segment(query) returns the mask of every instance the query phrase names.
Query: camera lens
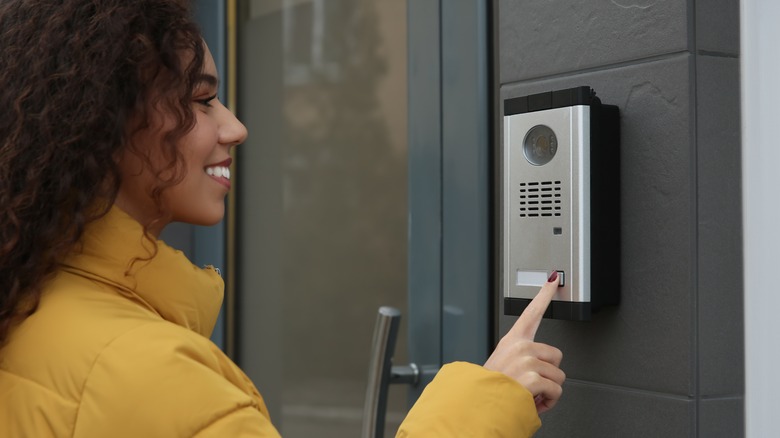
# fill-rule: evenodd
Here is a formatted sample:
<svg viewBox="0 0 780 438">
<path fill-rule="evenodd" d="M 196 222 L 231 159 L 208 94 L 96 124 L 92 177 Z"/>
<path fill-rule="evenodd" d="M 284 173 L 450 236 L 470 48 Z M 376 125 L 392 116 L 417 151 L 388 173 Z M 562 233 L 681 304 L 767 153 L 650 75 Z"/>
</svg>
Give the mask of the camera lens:
<svg viewBox="0 0 780 438">
<path fill-rule="evenodd" d="M 546 164 L 555 156 L 558 147 L 556 135 L 552 129 L 544 125 L 536 125 L 527 132 L 523 144 L 523 149 L 524 155 L 528 162 L 534 165 L 539 166 Z"/>
</svg>

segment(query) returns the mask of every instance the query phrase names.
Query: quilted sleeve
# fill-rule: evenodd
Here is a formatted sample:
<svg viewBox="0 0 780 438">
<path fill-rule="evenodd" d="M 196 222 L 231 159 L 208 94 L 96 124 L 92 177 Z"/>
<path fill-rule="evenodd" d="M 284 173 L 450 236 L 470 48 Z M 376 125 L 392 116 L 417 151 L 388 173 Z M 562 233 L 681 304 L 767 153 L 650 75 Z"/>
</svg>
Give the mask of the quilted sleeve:
<svg viewBox="0 0 780 438">
<path fill-rule="evenodd" d="M 456 362 L 444 366 L 428 386 L 412 408 L 398 431 L 397 437 L 406 438 L 429 437 L 531 437 L 541 425 L 532 395 L 518 383 L 501 373 L 490 371 L 478 365 L 462 362 Z"/>
</svg>

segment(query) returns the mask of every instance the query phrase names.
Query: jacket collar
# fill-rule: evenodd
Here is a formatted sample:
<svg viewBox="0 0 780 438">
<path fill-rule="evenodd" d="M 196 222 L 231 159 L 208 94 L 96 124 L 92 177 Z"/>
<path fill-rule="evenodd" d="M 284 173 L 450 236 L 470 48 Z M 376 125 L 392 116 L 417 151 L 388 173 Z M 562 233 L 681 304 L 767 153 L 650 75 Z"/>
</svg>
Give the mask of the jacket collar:
<svg viewBox="0 0 780 438">
<path fill-rule="evenodd" d="M 105 216 L 87 225 L 78 252 L 63 261 L 63 270 L 115 287 L 123 295 L 155 312 L 164 319 L 195 331 L 206 337 L 210 336 L 215 324 L 223 298 L 224 283 L 213 267 L 199 268 L 193 265 L 182 252 L 172 248 L 160 240 L 151 240 L 144 235 L 142 226 L 125 212 L 114 206 Z M 156 243 L 157 253 L 153 254 Z"/>
</svg>

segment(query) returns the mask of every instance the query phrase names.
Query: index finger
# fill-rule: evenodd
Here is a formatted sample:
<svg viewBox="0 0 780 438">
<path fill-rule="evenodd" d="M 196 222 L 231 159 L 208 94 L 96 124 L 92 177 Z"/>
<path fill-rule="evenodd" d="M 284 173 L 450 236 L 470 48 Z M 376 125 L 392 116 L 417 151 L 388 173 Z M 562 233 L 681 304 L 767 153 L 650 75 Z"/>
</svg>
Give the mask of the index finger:
<svg viewBox="0 0 780 438">
<path fill-rule="evenodd" d="M 514 325 L 511 331 L 522 338 L 528 340 L 533 341 L 544 314 L 552 300 L 558 288 L 559 282 L 557 274 L 554 279 L 544 284 L 537 295 L 528 305 Z"/>
</svg>

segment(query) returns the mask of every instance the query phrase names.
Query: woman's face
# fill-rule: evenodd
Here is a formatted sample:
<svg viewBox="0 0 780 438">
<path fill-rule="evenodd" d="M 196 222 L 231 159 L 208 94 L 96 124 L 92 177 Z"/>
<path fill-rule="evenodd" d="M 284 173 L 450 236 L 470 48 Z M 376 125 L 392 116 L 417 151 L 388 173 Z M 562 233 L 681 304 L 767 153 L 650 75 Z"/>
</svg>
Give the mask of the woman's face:
<svg viewBox="0 0 780 438">
<path fill-rule="evenodd" d="M 230 189 L 231 183 L 228 169 L 231 163 L 230 148 L 243 142 L 248 134 L 246 128 L 216 97 L 218 86 L 218 78 L 215 64 L 209 49 L 205 47 L 204 71 L 201 80 L 195 89 L 192 101 L 195 123 L 193 128 L 179 142 L 178 149 L 183 158 L 182 162 L 184 177 L 179 183 L 162 191 L 162 203 L 169 216 L 152 225 L 148 231 L 157 236 L 164 226 L 171 222 L 176 221 L 200 225 L 213 225 L 224 217 L 224 199 Z M 151 197 L 151 190 L 159 182 L 151 169 L 135 154 L 125 149 L 119 161 L 122 182 L 115 204 L 146 226 L 160 215 Z M 155 169 L 164 169 L 170 160 L 164 157 L 160 151 L 164 134 L 174 123 L 171 117 L 159 115 L 160 121 L 137 133 L 131 140 L 136 147 L 147 152 Z"/>
</svg>

